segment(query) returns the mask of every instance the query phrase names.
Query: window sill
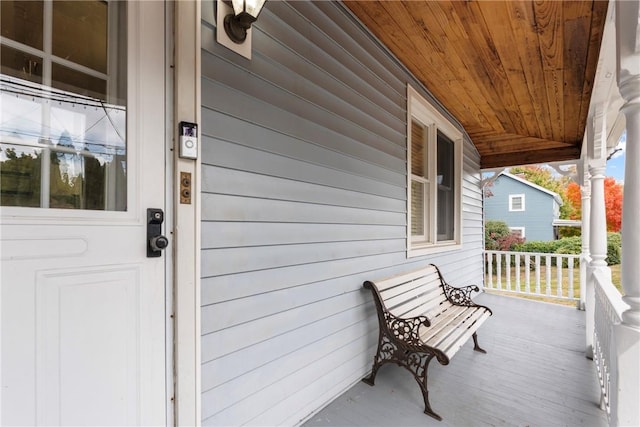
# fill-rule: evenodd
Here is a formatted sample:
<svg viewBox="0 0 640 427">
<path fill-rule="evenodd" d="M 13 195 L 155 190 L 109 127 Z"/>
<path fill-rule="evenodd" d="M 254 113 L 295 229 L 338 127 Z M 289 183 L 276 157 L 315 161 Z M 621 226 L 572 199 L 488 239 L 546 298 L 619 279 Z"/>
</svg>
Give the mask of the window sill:
<svg viewBox="0 0 640 427">
<path fill-rule="evenodd" d="M 432 244 L 418 244 L 414 243 L 407 250 L 407 258 L 422 256 L 431 254 L 451 251 L 458 250 L 462 248 L 462 244 L 459 242 L 444 242 L 446 243 Z"/>
</svg>

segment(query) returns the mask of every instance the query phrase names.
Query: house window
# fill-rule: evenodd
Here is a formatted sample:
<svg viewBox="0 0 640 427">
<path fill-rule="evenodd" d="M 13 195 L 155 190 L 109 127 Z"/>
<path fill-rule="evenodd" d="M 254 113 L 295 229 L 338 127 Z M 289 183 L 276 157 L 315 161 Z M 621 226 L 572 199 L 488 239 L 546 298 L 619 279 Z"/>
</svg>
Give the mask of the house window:
<svg viewBox="0 0 640 427">
<path fill-rule="evenodd" d="M 524 239 L 526 237 L 525 234 L 525 227 L 509 227 L 510 230 L 512 234 L 516 236 Z"/>
<path fill-rule="evenodd" d="M 509 195 L 509 211 L 525 211 L 525 195 L 523 194 L 518 194 L 514 195 Z"/>
<path fill-rule="evenodd" d="M 408 256 L 415 256 L 439 250 L 450 249 L 461 245 L 461 212 L 462 152 L 462 132 L 456 128 L 412 88 L 408 86 L 408 136 L 407 140 L 408 166 Z"/>
</svg>

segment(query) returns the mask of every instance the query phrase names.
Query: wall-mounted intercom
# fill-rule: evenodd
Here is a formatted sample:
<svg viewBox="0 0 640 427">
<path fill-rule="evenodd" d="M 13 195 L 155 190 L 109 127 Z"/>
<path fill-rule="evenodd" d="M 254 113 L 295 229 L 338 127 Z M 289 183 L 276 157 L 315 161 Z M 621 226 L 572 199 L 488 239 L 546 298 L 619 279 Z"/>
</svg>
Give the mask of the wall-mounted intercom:
<svg viewBox="0 0 640 427">
<path fill-rule="evenodd" d="M 198 153 L 198 133 L 197 124 L 183 121 L 179 125 L 179 156 L 182 158 L 197 159 Z"/>
</svg>

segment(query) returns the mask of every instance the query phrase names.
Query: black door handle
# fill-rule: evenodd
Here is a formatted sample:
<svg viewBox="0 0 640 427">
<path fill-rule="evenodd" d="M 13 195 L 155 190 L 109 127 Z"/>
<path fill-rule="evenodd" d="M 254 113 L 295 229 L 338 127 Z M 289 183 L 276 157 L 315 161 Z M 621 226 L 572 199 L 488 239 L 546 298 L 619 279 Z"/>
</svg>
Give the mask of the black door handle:
<svg viewBox="0 0 640 427">
<path fill-rule="evenodd" d="M 147 211 L 147 257 L 160 257 L 162 250 L 168 246 L 169 241 L 166 237 L 162 235 L 162 224 L 164 220 L 164 215 L 161 209 L 148 208 Z"/>
</svg>

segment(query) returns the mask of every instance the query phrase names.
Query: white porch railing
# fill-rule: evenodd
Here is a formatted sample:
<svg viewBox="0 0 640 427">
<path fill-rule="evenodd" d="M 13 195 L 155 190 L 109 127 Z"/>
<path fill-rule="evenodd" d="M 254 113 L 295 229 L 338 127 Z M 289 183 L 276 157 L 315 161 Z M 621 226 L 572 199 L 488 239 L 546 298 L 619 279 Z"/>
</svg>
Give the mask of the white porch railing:
<svg viewBox="0 0 640 427">
<path fill-rule="evenodd" d="M 485 250 L 485 291 L 496 291 L 564 300 L 575 301 L 580 309 L 583 297 L 580 290 L 581 255 L 499 251 Z"/>
<path fill-rule="evenodd" d="M 593 273 L 595 295 L 594 314 L 595 325 L 594 330 L 593 357 L 596 366 L 601 389 L 601 406 L 610 416 L 611 410 L 611 391 L 617 387 L 615 376 L 610 374 L 616 370 L 617 351 L 614 339 L 614 327 L 622 321 L 622 313 L 630 307 L 622 300 L 622 296 L 612 283 L 608 274 L 602 269 L 596 269 Z"/>
</svg>

